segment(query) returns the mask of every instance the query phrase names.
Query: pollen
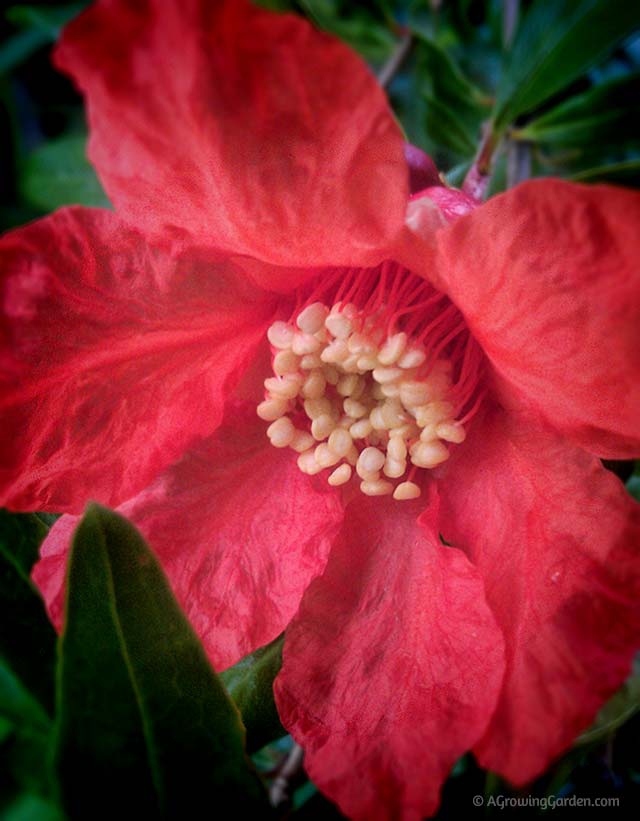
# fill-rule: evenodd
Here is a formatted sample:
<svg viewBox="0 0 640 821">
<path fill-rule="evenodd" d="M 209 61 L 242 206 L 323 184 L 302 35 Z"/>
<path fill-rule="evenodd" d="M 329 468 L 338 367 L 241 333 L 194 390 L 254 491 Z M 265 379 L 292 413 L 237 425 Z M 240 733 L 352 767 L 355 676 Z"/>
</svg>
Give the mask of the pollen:
<svg viewBox="0 0 640 821">
<path fill-rule="evenodd" d="M 464 444 L 467 427 L 482 401 L 481 383 L 482 355 L 457 308 L 433 286 L 392 262 L 373 269 L 334 271 L 298 297 L 298 303 L 289 321 L 278 320 L 266 333 L 271 346 L 273 373 L 264 380 L 265 398 L 257 407 L 258 416 L 270 424 L 266 432 L 274 448 L 290 448 L 297 454 L 298 469 L 310 476 L 325 472 L 327 483 L 335 488 L 355 481 L 361 492 L 370 496 L 389 496 L 398 501 L 419 498 L 428 473 L 449 459 L 453 449 Z"/>
</svg>

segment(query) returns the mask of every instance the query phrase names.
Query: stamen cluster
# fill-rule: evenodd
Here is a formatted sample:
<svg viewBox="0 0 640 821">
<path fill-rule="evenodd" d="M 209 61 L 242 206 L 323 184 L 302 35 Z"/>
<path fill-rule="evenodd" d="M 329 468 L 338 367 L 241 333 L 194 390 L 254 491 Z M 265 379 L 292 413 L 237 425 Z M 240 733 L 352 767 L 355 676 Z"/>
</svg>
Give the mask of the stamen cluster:
<svg viewBox="0 0 640 821">
<path fill-rule="evenodd" d="M 421 486 L 414 480 L 417 469 L 432 469 L 450 457 L 448 444 L 461 444 L 466 436 L 464 420 L 455 419 L 461 403 L 455 401 L 453 360 L 446 355 L 454 338 L 448 322 L 434 321 L 441 326 L 436 339 L 442 342 L 445 331 L 452 338 L 434 347 L 429 336 L 398 329 L 399 315 L 415 313 L 421 304 L 420 298 L 401 310 L 388 297 L 398 297 L 398 290 L 371 296 L 360 306 L 347 299 L 339 299 L 330 307 L 322 301 L 308 302 L 289 322 L 277 321 L 268 329 L 274 375 L 265 380 L 266 399 L 256 409 L 261 419 L 271 423 L 266 433 L 274 447 L 289 447 L 299 453 L 297 464 L 302 472 L 312 475 L 331 468 L 327 483 L 335 487 L 347 483 L 356 471 L 362 493 L 372 496 L 392 494 L 396 501 L 419 497 Z M 420 280 L 421 289 L 431 287 Z"/>
</svg>

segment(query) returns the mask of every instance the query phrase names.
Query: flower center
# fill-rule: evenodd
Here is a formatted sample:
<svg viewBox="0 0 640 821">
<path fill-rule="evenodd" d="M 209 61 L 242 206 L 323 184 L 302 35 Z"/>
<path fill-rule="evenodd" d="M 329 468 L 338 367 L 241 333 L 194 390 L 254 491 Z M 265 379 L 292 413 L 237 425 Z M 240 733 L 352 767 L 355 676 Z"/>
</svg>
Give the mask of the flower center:
<svg viewBox="0 0 640 821">
<path fill-rule="evenodd" d="M 449 459 L 451 445 L 460 445 L 466 437 L 465 427 L 479 407 L 478 387 L 483 355 L 456 307 L 429 283 L 390 261 L 378 268 L 324 274 L 313 288 L 300 295 L 290 322 L 277 321 L 268 329 L 274 375 L 265 380 L 266 399 L 256 409 L 260 418 L 271 423 L 266 433 L 275 447 L 289 447 L 299 453 L 297 464 L 302 472 L 313 475 L 329 468 L 328 483 L 335 487 L 349 482 L 356 471 L 364 495 L 391 495 L 399 501 L 420 496 L 422 471 L 431 469 Z"/>
</svg>

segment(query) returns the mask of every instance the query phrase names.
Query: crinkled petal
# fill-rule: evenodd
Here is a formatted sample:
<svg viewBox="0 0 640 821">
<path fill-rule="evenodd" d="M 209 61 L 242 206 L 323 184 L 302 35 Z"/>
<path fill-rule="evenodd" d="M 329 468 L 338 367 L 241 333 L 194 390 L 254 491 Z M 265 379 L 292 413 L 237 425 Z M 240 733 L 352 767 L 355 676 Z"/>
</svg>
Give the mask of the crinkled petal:
<svg viewBox="0 0 640 821">
<path fill-rule="evenodd" d="M 193 439 L 211 433 L 221 421 L 225 396 L 247 366 L 264 336 L 273 305 L 245 285 L 245 276 L 211 255 L 188 253 L 173 258 L 147 246 L 138 231 L 129 229 L 110 211 L 70 208 L 6 235 L 0 242 L 0 305 L 2 311 L 0 333 L 0 407 L 3 421 L 1 435 L 0 504 L 16 509 L 44 509 L 59 512 L 79 512 L 89 498 L 114 506 L 132 496 L 184 451 Z"/>
<path fill-rule="evenodd" d="M 520 786 L 540 774 L 591 722 L 597 710 L 630 673 L 632 658 L 640 643 L 640 509 L 615 476 L 604 469 L 596 458 L 569 444 L 546 425 L 493 409 L 484 419 L 475 419 L 469 437 L 442 471 L 440 490 L 442 497 L 441 530 L 445 538 L 466 549 L 485 581 L 487 599 L 504 633 L 507 653 L 507 673 L 499 704 L 488 732 L 476 748 L 480 763 Z"/>
<path fill-rule="evenodd" d="M 423 507 L 420 503 L 361 498 L 346 508 L 344 525 L 323 576 L 312 583 L 286 635 L 283 666 L 275 684 L 276 701 L 284 725 L 305 750 L 305 765 L 313 781 L 351 819 L 420 819 L 436 811 L 440 787 L 456 759 L 481 737 L 491 716 L 501 684 L 504 663 L 502 636 L 486 603 L 481 578 L 461 551 L 441 544 L 431 516 L 422 528 L 415 522 Z"/>
<path fill-rule="evenodd" d="M 88 152 L 113 203 L 123 215 L 158 239 L 179 238 L 283 265 L 374 264 L 385 258 L 382 250 L 401 229 L 408 190 L 408 170 L 403 155 L 403 139 L 380 87 L 363 62 L 337 39 L 314 30 L 307 22 L 291 14 L 275 14 L 242 0 L 147 0 L 102 0 L 66 28 L 57 55 L 57 64 L 74 77 L 87 99 L 91 136 Z"/>
<path fill-rule="evenodd" d="M 337 493 L 322 481 L 315 482 L 299 471 L 293 451 L 273 448 L 265 434 L 265 423 L 255 417 L 255 407 L 231 407 L 227 419 L 213 437 L 199 444 L 137 496 L 117 509 L 138 527 L 158 557 L 189 620 L 200 637 L 216 669 L 221 670 L 278 636 L 291 620 L 310 581 L 324 569 L 330 546 L 342 520 L 342 506 Z M 60 622 L 64 557 L 74 525 L 71 517 L 64 517 L 55 524 L 45 542 L 34 578 L 45 597 L 52 617 Z"/>
<path fill-rule="evenodd" d="M 589 187 L 548 179 L 526 183 L 493 199 L 439 234 L 438 274 L 442 284 L 462 311 L 503 381 L 503 401 L 536 407 L 554 427 L 600 457 L 625 458 L 640 454 L 640 233 L 640 193 L 606 186 Z"/>
</svg>

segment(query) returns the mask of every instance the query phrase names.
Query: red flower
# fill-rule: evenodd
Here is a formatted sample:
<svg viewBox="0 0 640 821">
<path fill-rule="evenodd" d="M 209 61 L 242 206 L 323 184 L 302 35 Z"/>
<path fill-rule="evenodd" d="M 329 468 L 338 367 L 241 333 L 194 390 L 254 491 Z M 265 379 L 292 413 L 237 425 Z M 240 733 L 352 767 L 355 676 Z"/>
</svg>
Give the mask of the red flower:
<svg viewBox="0 0 640 821">
<path fill-rule="evenodd" d="M 275 686 L 282 722 L 306 750 L 306 766 L 319 787 L 353 818 L 418 818 L 436 810 L 440 785 L 459 754 L 472 747 L 481 764 L 523 785 L 567 747 L 626 676 L 640 635 L 639 509 L 596 457 L 624 458 L 638 453 L 639 195 L 605 186 L 590 188 L 552 180 L 527 183 L 478 207 L 444 187 L 430 188 L 408 206 L 408 171 L 401 136 L 373 77 L 345 47 L 291 15 L 277 16 L 240 2 L 103 0 L 68 27 L 56 57 L 88 97 L 90 154 L 118 213 L 67 208 L 2 239 L 2 504 L 78 514 L 89 497 L 117 507 L 141 529 L 159 555 L 179 599 L 219 669 L 287 630 L 283 667 Z M 64 516 L 51 531 L 35 576 L 59 621 L 65 554 L 75 516 Z M 379 428 L 339 433 L 317 452 L 325 474 L 287 447 L 308 445 L 304 424 L 325 439 L 339 421 L 337 408 Z M 271 430 L 255 413 L 270 365 L 267 330 L 284 354 L 271 362 L 283 376 L 260 414 L 280 421 Z M 341 452 L 348 466 L 327 483 Z M 364 478 L 344 481 L 352 461 Z M 317 402 L 303 411 L 301 391 Z"/>
</svg>

